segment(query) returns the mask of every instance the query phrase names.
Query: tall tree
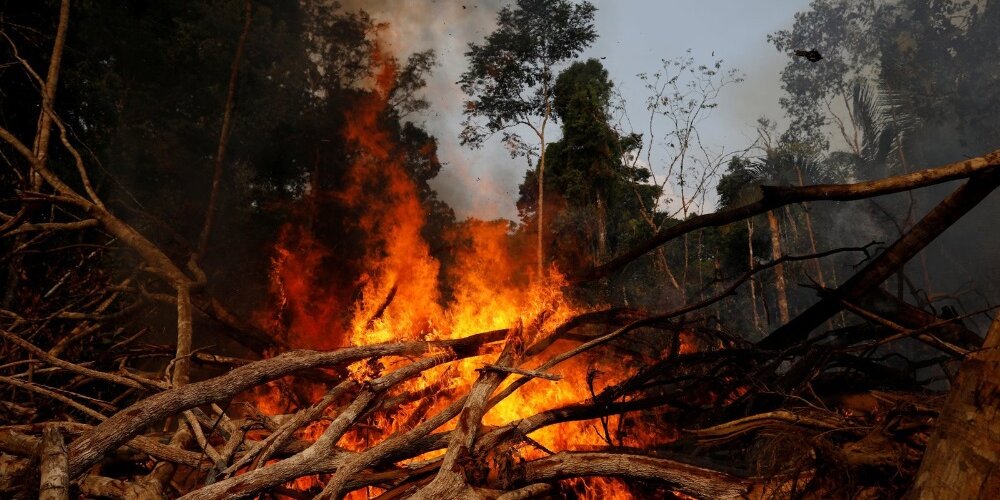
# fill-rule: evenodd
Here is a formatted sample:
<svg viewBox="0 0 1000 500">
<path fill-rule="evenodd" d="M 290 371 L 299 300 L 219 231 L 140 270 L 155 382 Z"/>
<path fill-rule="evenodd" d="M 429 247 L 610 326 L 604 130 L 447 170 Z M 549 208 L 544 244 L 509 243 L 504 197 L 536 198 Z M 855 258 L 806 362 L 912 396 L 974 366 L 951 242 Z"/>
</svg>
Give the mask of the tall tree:
<svg viewBox="0 0 1000 500">
<path fill-rule="evenodd" d="M 539 277 L 544 274 L 545 257 L 543 243 L 546 127 L 553 116 L 554 70 L 560 64 L 574 58 L 598 37 L 593 22 L 596 7 L 589 2 L 574 4 L 567 0 L 518 0 L 514 5 L 503 8 L 498 15 L 498 28 L 481 44 L 470 44 L 468 53 L 469 67 L 460 80 L 463 91 L 470 97 L 466 102 L 464 128 L 460 136 L 463 144 L 479 146 L 489 137 L 500 133 L 514 155 L 522 154 L 532 158 L 534 151 L 519 136 L 517 129 L 526 126 L 538 139 L 538 156 L 537 252 Z"/>
<path fill-rule="evenodd" d="M 551 258 L 565 269 L 596 264 L 621 247 L 639 230 L 648 233 L 641 220 L 643 206 L 654 205 L 658 188 L 648 183 L 649 173 L 647 169 L 632 165 L 625 161 L 625 155 L 639 147 L 641 138 L 636 134 L 623 135 L 616 130 L 610 120 L 613 85 L 606 70 L 598 59 L 591 59 L 584 62 L 575 62 L 560 73 L 555 83 L 553 97 L 553 112 L 562 124 L 562 138 L 546 146 L 545 161 L 548 172 L 544 180 L 545 191 L 549 194 L 546 203 L 549 223 L 545 226 L 546 246 L 558 252 Z M 528 170 L 520 189 L 519 210 L 527 223 L 537 216 L 538 197 L 538 169 Z"/>
</svg>

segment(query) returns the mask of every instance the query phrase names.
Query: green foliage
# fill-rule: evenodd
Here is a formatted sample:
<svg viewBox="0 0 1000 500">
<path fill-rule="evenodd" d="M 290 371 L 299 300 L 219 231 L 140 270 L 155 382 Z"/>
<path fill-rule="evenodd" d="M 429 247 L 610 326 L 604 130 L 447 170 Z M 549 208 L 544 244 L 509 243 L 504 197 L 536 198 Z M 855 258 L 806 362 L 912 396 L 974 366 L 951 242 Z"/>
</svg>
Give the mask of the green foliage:
<svg viewBox="0 0 1000 500">
<path fill-rule="evenodd" d="M 872 37 L 872 28 L 881 7 L 873 0 L 813 0 L 807 11 L 796 13 L 792 30 L 780 30 L 767 38 L 780 51 L 790 53 L 795 49 L 818 50 L 825 58 L 819 63 L 814 64 L 799 58 L 792 59 L 782 73 L 782 87 L 787 94 L 780 99 L 781 106 L 786 110 L 792 121 L 783 138 L 787 142 L 809 143 L 824 150 L 829 144 L 821 129 L 827 124 L 826 105 L 848 89 L 853 78 L 871 73 L 873 60 L 878 45 Z"/>
<path fill-rule="evenodd" d="M 890 1 L 814 0 L 807 11 L 797 15 L 793 29 L 776 33 L 771 39 L 779 50 L 817 47 L 826 59 L 813 65 L 792 59 L 781 73 L 787 95 L 781 102 L 793 121 L 785 138 L 811 139 L 825 136 L 831 129 L 839 133 L 848 148 L 828 154 L 824 162 L 853 170 L 856 178 L 869 179 L 909 172 L 995 150 L 1000 142 L 1000 68 L 994 63 L 1000 56 L 996 27 L 1000 24 L 1000 2 L 981 0 L 896 0 Z M 949 230 L 949 237 L 920 257 L 925 287 L 958 286 L 959 280 L 977 281 L 978 269 L 989 268 L 1000 248 L 1000 239 L 992 237 L 992 221 L 971 217 Z M 950 186 L 940 186 L 862 203 L 846 209 L 856 221 L 852 233 L 868 230 L 874 239 L 887 240 L 896 236 L 943 196 Z M 975 240 L 978 253 L 957 262 L 948 254 L 964 242 Z M 984 213 L 997 213 L 999 201 L 993 196 L 977 209 Z M 833 224 L 846 217 L 828 215 Z M 922 285 L 909 282 L 905 286 L 918 288 Z"/>
<path fill-rule="evenodd" d="M 641 147 L 641 137 L 633 134 L 621 135 L 610 123 L 611 98 L 613 85 L 606 70 L 597 59 L 572 64 L 559 74 L 554 87 L 553 106 L 562 123 L 562 138 L 546 148 L 546 210 L 553 215 L 546 225 L 547 237 L 552 255 L 562 269 L 574 269 L 593 264 L 649 235 L 649 228 L 641 219 L 644 207 L 654 206 L 659 189 L 647 183 L 650 175 L 646 169 L 628 164 L 627 159 Z M 524 227 L 533 227 L 537 202 L 537 179 L 535 170 L 529 170 L 520 188 L 519 209 Z"/>
<path fill-rule="evenodd" d="M 971 155 L 993 148 L 1000 120 L 987 103 L 1000 102 L 1000 93 L 997 89 L 1000 73 L 995 65 L 986 63 L 1000 57 L 1000 45 L 994 33 L 1000 18 L 1000 6 L 995 2 L 956 0 L 929 2 L 922 0 L 900 0 L 889 2 L 834 0 L 814 0 L 807 11 L 797 14 L 793 29 L 780 31 L 768 37 L 779 51 L 789 51 L 796 48 L 817 48 L 825 59 L 816 65 L 793 59 L 782 72 L 783 87 L 787 94 L 780 103 L 793 119 L 784 139 L 825 144 L 822 128 L 830 122 L 827 106 L 841 101 L 849 107 L 855 124 L 865 130 L 869 153 L 889 147 L 892 136 L 902 134 L 921 138 L 931 130 L 950 129 L 956 134 L 950 139 Z M 942 161 L 924 145 L 905 145 L 931 161 Z"/>
<path fill-rule="evenodd" d="M 592 21 L 596 8 L 589 2 L 573 3 L 567 0 L 518 0 L 514 5 L 503 8 L 498 15 L 496 30 L 488 36 L 483 44 L 470 44 L 468 53 L 469 67 L 459 81 L 463 90 L 470 98 L 466 103 L 464 128 L 461 134 L 462 144 L 478 146 L 489 136 L 502 132 L 509 145 L 520 141 L 508 130 L 514 126 L 528 124 L 531 118 L 549 116 L 554 67 L 573 58 L 598 37 Z"/>
</svg>

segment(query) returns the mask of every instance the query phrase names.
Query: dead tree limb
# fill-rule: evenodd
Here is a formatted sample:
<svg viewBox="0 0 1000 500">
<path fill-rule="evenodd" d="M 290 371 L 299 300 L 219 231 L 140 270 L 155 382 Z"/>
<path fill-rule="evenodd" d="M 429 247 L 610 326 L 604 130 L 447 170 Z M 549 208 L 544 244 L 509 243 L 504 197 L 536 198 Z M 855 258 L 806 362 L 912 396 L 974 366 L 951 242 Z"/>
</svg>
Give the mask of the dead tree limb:
<svg viewBox="0 0 1000 500">
<path fill-rule="evenodd" d="M 442 496 L 460 496 L 464 498 L 472 498 L 472 490 L 468 483 L 463 462 L 467 461 L 479 433 L 482 417 L 490 407 L 489 401 L 492 394 L 508 374 L 499 370 L 482 371 L 470 390 L 465 406 L 459 415 L 455 430 L 452 434 L 437 475 L 426 487 L 420 489 L 412 498 L 419 500 L 438 498 Z M 523 328 L 519 326 L 511 330 L 503 351 L 494 364 L 503 367 L 514 365 L 523 353 Z M 340 498 L 342 494 L 342 482 L 331 481 L 321 494 L 322 498 Z"/>
<path fill-rule="evenodd" d="M 167 417 L 196 406 L 230 399 L 235 395 L 250 388 L 301 370 L 324 366 L 334 366 L 372 357 L 395 355 L 419 355 L 435 348 L 452 349 L 460 356 L 478 352 L 479 347 L 487 342 L 498 340 L 496 331 L 456 340 L 437 342 L 419 342 L 373 345 L 326 352 L 308 351 L 291 351 L 270 359 L 260 361 L 237 368 L 224 375 L 208 380 L 187 385 L 153 395 L 115 414 L 70 444 L 70 472 L 74 478 L 101 459 L 104 454 L 136 436 L 142 429 Z"/>
<path fill-rule="evenodd" d="M 570 276 L 570 282 L 579 283 L 599 279 L 620 269 L 630 262 L 671 240 L 701 228 L 722 226 L 764 213 L 772 209 L 795 203 L 817 201 L 850 201 L 926 187 L 991 171 L 1000 165 L 1000 149 L 980 157 L 924 170 L 878 180 L 847 184 L 800 186 L 761 186 L 760 200 L 742 206 L 690 218 L 660 232 L 645 242 L 601 265 Z"/>
<path fill-rule="evenodd" d="M 1000 175 L 992 171 L 986 174 L 973 177 L 939 203 L 898 240 L 842 285 L 792 320 L 774 331 L 758 343 L 758 347 L 769 349 L 783 349 L 807 337 L 810 332 L 841 310 L 843 301 L 859 300 L 864 294 L 878 286 L 895 273 L 898 268 L 918 253 L 943 232 L 987 197 L 1000 183 Z"/>
<path fill-rule="evenodd" d="M 15 334 L 0 328 L 0 336 L 17 345 L 50 364 L 84 376 L 106 381 L 122 385 L 136 389 L 144 390 L 151 386 L 155 386 L 155 383 L 145 385 L 140 383 L 133 379 L 120 376 L 95 370 L 62 360 L 37 347 Z"/>
<path fill-rule="evenodd" d="M 52 426 L 48 426 L 44 429 L 41 447 L 39 500 L 69 500 L 69 481 L 67 452 L 63 437 L 57 428 Z"/>
<path fill-rule="evenodd" d="M 933 333 L 943 340 L 966 349 L 974 349 L 980 347 L 983 341 L 982 337 L 971 331 L 959 322 L 945 321 L 931 313 L 909 304 L 880 288 L 874 288 L 856 302 L 859 306 L 876 313 L 904 327 L 911 329 L 919 329 L 933 326 Z"/>
<path fill-rule="evenodd" d="M 759 482 L 711 469 L 688 464 L 674 460 L 616 453 L 570 452 L 561 453 L 526 463 L 522 481 L 527 484 L 578 477 L 597 476 L 616 477 L 628 480 L 643 480 L 664 483 L 669 487 L 686 494 L 699 498 L 726 499 L 742 499 L 750 497 L 751 493 Z"/>
<path fill-rule="evenodd" d="M 261 491 L 275 487 L 301 476 L 350 470 L 360 471 L 373 464 L 414 443 L 416 439 L 424 436 L 456 416 L 461 409 L 466 398 L 458 399 L 437 415 L 426 420 L 416 427 L 406 432 L 398 432 L 377 445 L 359 453 L 351 453 L 333 449 L 334 436 L 341 436 L 345 429 L 344 425 L 352 422 L 360 416 L 359 412 L 372 401 L 357 399 L 337 418 L 343 417 L 339 422 L 331 423 L 323 435 L 328 436 L 320 446 L 313 445 L 292 457 L 268 466 L 245 473 L 191 492 L 184 496 L 182 500 L 197 500 L 243 498 L 250 497 Z M 369 390 L 384 390 L 386 385 L 394 381 L 384 376 L 379 384 L 370 386 Z M 400 368 L 393 376 L 404 378 L 410 373 Z M 411 363 L 409 370 L 422 368 Z"/>
</svg>

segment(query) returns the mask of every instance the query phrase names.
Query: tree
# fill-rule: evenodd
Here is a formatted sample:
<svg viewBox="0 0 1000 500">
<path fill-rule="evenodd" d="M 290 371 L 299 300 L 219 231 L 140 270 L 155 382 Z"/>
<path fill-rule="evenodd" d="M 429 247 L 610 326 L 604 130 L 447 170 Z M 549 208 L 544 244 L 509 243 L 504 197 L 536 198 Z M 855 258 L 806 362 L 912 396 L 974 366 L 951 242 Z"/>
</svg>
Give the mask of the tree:
<svg viewBox="0 0 1000 500">
<path fill-rule="evenodd" d="M 909 172 L 913 166 L 952 157 L 968 156 L 995 147 L 1000 124 L 997 113 L 999 73 L 995 65 L 983 64 L 1000 56 L 993 30 L 1000 19 L 1000 5 L 994 2 L 900 0 L 895 2 L 855 2 L 839 0 L 815 0 L 808 11 L 797 15 L 793 29 L 777 33 L 772 39 L 780 51 L 802 46 L 819 49 L 827 59 L 821 64 L 790 63 L 781 74 L 788 96 L 781 102 L 794 120 L 788 134 L 818 136 L 827 122 L 840 132 L 850 152 L 839 154 L 854 164 L 859 178 L 877 178 L 894 171 Z M 996 428 L 995 399 L 998 365 L 995 353 L 997 325 L 995 321 L 983 349 L 966 356 L 939 418 L 940 426 L 930 440 L 912 492 L 913 498 L 961 498 L 987 495 L 996 490 L 997 442 L 987 429 Z M 948 241 L 919 253 L 919 263 L 924 271 L 923 287 L 917 288 L 900 268 L 896 274 L 900 299 L 907 285 L 919 306 L 935 308 L 934 297 L 958 287 L 958 281 L 975 282 L 975 294 L 996 297 L 996 279 L 979 280 L 979 273 L 995 264 L 998 245 L 991 217 L 971 217 L 950 230 Z M 931 194 L 911 193 L 869 202 L 873 219 L 889 220 L 900 237 L 913 229 L 916 214 L 939 200 L 942 193 L 934 189 Z M 996 213 L 998 200 L 995 195 L 983 201 L 982 213 Z M 960 309 L 974 309 L 969 298 L 950 298 Z M 959 260 L 952 257 L 965 249 L 974 238 L 978 243 Z M 833 96 L 843 104 L 830 106 Z"/>
<path fill-rule="evenodd" d="M 518 0 L 515 5 L 503 8 L 498 15 L 498 28 L 481 44 L 471 43 L 468 51 L 469 67 L 460 80 L 462 90 L 471 98 L 466 102 L 464 128 L 461 134 L 461 142 L 475 147 L 499 132 L 513 153 L 532 157 L 532 152 L 521 139 L 516 128 L 527 127 L 538 140 L 538 156 L 537 252 L 539 277 L 544 275 L 545 258 L 543 245 L 546 127 L 553 115 L 554 70 L 558 65 L 575 57 L 597 37 L 593 22 L 596 7 L 589 2 L 574 4 L 567 0 Z"/>
<path fill-rule="evenodd" d="M 737 69 L 723 69 L 723 59 L 717 59 L 709 65 L 696 63 L 689 48 L 684 56 L 662 60 L 660 69 L 651 74 L 643 73 L 639 75 L 649 93 L 646 100 L 649 116 L 645 133 L 649 138 L 632 158 L 634 166 L 643 159 L 648 166 L 653 184 L 660 189 L 654 202 L 643 207 L 645 221 L 655 233 L 668 225 L 706 208 L 706 197 L 711 190 L 711 184 L 730 157 L 742 155 L 743 151 L 718 148 L 702 142 L 699 130 L 717 107 L 721 93 L 728 86 L 742 82 L 743 78 Z M 674 274 L 663 250 L 657 250 L 660 265 L 675 289 L 683 294 L 686 290 L 691 251 L 689 239 L 685 237 L 683 241 L 684 248 L 679 281 Z M 663 206 L 669 207 L 664 215 L 657 215 Z"/>
<path fill-rule="evenodd" d="M 545 153 L 547 174 L 544 181 L 549 222 L 545 228 L 546 248 L 553 251 L 552 259 L 563 269 L 575 269 L 601 262 L 609 253 L 624 247 L 639 232 L 648 233 L 640 219 L 642 207 L 655 203 L 657 188 L 648 184 L 649 172 L 644 168 L 630 165 L 625 157 L 640 145 L 641 138 L 635 135 L 623 135 L 616 130 L 610 120 L 613 85 L 606 70 L 598 59 L 575 62 L 560 73 L 554 86 L 553 111 L 562 124 L 562 138 L 548 145 Z M 525 179 L 521 186 L 518 206 L 525 224 L 532 223 L 537 215 L 538 198 L 538 169 L 526 171 Z M 633 194 L 633 184 L 639 186 Z M 637 201 L 636 193 L 643 199 Z"/>
</svg>

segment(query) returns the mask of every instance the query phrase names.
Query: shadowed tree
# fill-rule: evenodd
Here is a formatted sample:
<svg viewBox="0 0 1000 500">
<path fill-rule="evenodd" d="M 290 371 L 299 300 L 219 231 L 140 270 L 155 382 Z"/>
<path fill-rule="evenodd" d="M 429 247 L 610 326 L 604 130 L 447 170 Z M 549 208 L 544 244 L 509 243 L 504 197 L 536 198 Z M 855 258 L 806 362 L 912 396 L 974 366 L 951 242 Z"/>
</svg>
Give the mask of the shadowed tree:
<svg viewBox="0 0 1000 500">
<path fill-rule="evenodd" d="M 625 160 L 625 154 L 636 149 L 642 140 L 636 135 L 622 135 L 609 123 L 613 85 L 606 70 L 598 60 L 592 59 L 585 62 L 576 62 L 560 73 L 555 84 L 553 98 L 553 111 L 562 123 L 562 138 L 547 146 L 545 156 L 548 173 L 545 177 L 546 208 L 549 212 L 549 222 L 545 227 L 546 247 L 553 252 L 552 259 L 564 269 L 573 269 L 602 262 L 611 253 L 621 248 L 638 232 L 648 232 L 640 220 L 642 207 L 636 199 L 637 194 L 646 206 L 654 204 L 658 187 L 648 184 L 649 170 L 629 165 Z M 528 170 L 520 189 L 519 208 L 526 224 L 536 217 L 539 195 L 537 180 L 539 169 Z"/>
</svg>

